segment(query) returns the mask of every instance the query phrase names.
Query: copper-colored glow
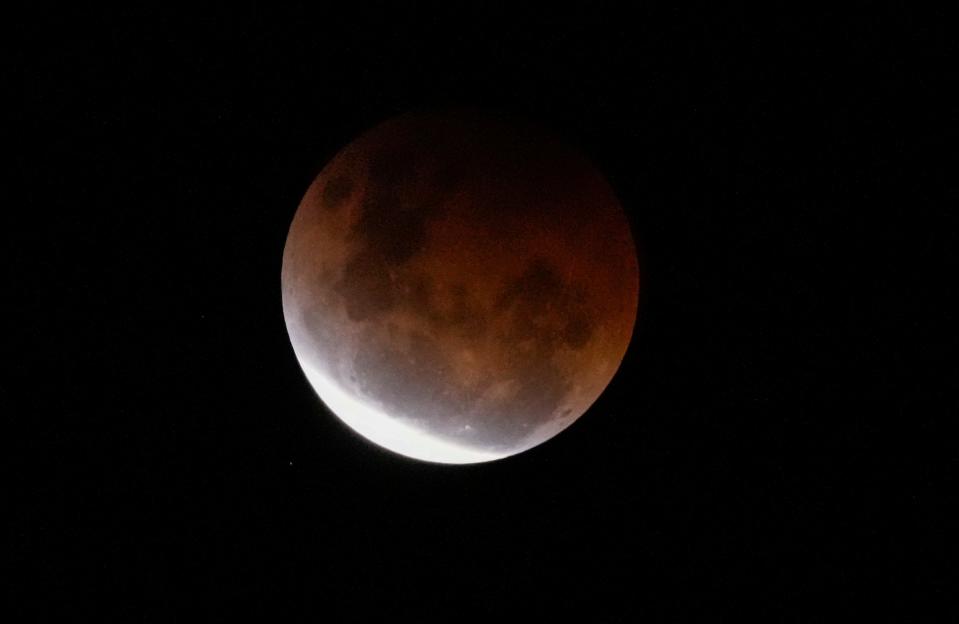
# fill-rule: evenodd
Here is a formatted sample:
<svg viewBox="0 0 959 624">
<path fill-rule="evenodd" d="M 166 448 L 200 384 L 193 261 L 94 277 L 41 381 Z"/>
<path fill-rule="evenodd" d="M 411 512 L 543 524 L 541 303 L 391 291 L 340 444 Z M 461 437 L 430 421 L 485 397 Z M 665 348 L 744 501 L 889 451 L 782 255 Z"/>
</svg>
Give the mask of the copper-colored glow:
<svg viewBox="0 0 959 624">
<path fill-rule="evenodd" d="M 465 463 L 506 457 L 548 440 L 585 412 L 610 381 L 625 354 L 635 319 L 639 283 L 636 255 L 627 220 L 608 184 L 588 162 L 544 133 L 470 114 L 409 115 L 379 126 L 345 148 L 318 176 L 302 200 L 291 227 L 284 254 L 282 278 L 284 311 L 294 350 L 318 393 L 342 420 L 371 440 L 402 454 L 430 461 Z"/>
</svg>

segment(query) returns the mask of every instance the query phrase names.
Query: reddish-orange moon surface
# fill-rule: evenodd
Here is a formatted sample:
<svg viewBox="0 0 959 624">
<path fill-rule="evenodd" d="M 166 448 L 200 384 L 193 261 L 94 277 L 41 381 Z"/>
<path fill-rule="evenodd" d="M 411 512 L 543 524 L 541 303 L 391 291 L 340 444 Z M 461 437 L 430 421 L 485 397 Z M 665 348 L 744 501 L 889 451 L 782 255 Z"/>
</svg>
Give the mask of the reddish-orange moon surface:
<svg viewBox="0 0 959 624">
<path fill-rule="evenodd" d="M 621 362 L 631 338 L 637 310 L 639 271 L 628 220 L 607 181 L 585 158 L 542 129 L 473 112 L 410 114 L 379 125 L 344 148 L 319 174 L 301 201 L 289 231 L 282 265 L 282 296 L 285 319 L 295 354 L 319 397 L 345 423 L 372 442 L 406 456 L 441 463 L 474 463 L 514 455 L 548 440 L 580 417 L 606 388 Z"/>
</svg>

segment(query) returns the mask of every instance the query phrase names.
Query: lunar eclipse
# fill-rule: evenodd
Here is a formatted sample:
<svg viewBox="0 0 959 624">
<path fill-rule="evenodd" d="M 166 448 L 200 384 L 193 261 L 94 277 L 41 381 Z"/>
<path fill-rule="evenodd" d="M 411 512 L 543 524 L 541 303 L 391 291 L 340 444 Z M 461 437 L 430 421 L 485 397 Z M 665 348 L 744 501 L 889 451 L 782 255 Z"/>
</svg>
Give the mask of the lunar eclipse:
<svg viewBox="0 0 959 624">
<path fill-rule="evenodd" d="M 281 281 L 284 316 L 295 355 L 314 390 L 337 417 L 368 440 L 404 456 L 438 463 L 472 463 L 499 459 L 527 450 L 555 436 L 584 414 L 612 380 L 630 341 L 637 311 L 639 271 L 630 225 L 610 185 L 587 159 L 542 128 L 470 111 L 404 115 L 373 128 L 339 152 L 310 185 L 294 216 L 284 250 Z"/>
</svg>

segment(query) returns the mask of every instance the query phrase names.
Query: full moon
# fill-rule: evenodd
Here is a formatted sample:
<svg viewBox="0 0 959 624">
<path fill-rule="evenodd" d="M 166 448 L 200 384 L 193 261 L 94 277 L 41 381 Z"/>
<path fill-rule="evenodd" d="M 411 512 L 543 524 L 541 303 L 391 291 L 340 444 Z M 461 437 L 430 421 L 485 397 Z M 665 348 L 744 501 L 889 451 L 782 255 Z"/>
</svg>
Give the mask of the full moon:
<svg viewBox="0 0 959 624">
<path fill-rule="evenodd" d="M 296 358 L 320 399 L 349 427 L 379 446 L 410 458 L 457 465 L 495 460 L 525 451 L 554 437 L 585 413 L 607 386 L 620 365 L 631 338 L 637 310 L 640 271 L 628 221 L 610 185 L 586 158 L 540 127 L 471 111 L 405 115 L 381 124 L 349 144 L 325 166 L 307 190 L 293 218 L 284 250 L 281 280 L 284 317 Z"/>
</svg>

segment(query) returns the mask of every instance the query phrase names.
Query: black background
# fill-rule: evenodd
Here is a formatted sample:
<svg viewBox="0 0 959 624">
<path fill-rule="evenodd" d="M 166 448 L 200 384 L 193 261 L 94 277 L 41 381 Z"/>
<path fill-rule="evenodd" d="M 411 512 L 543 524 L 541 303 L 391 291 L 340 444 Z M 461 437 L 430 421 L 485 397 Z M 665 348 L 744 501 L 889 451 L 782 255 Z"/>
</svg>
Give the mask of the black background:
<svg viewBox="0 0 959 624">
<path fill-rule="evenodd" d="M 235 610 L 273 620 L 331 618 L 341 607 L 358 620 L 410 614 L 422 619 L 588 610 L 588 621 L 704 617 L 729 609 L 805 618 L 822 616 L 821 603 L 853 614 L 864 605 L 903 610 L 949 598 L 955 589 L 945 510 L 955 499 L 955 439 L 945 434 L 956 407 L 952 333 L 934 327 L 955 317 L 946 305 L 957 288 L 954 277 L 932 281 L 957 244 L 955 170 L 940 153 L 951 141 L 955 116 L 943 86 L 956 61 L 947 19 L 867 9 L 853 15 L 656 10 L 612 12 L 594 7 L 499 12 L 406 5 L 389 11 L 223 9 L 206 12 L 102 10 L 12 18 L 5 64 L 15 113 L 6 120 L 16 194 L 7 213 L 11 369 L 1 398 L 24 432 L 13 439 L 9 524 L 15 617 L 32 620 L 52 611 L 130 621 L 223 620 Z M 279 268 L 287 228 L 303 192 L 326 161 L 361 131 L 404 111 L 460 105 L 479 106 L 543 122 L 598 163 L 627 209 L 641 257 L 640 307 L 631 349 L 607 391 L 572 429 L 528 453 L 488 465 L 445 467 L 413 462 L 380 450 L 348 431 L 316 400 L 289 347 L 281 310 Z"/>
</svg>

